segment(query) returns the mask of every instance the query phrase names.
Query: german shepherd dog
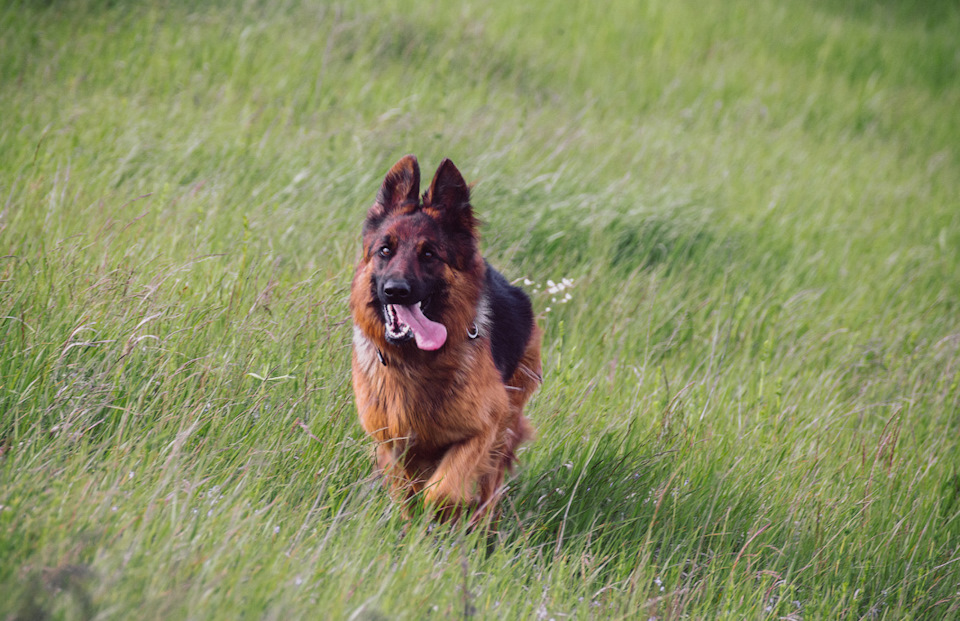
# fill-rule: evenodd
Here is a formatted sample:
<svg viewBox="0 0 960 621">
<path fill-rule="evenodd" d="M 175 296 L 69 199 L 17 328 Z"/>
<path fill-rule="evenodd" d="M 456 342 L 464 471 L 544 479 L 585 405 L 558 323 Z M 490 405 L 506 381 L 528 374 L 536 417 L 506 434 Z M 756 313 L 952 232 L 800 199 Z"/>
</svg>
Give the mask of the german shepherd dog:
<svg viewBox="0 0 960 621">
<path fill-rule="evenodd" d="M 407 501 L 419 494 L 440 519 L 455 519 L 463 513 L 471 513 L 471 522 L 494 515 L 505 473 L 515 461 L 517 447 L 534 433 L 522 410 L 541 381 L 540 334 L 528 296 L 487 263 L 478 250 L 478 222 L 471 211 L 469 187 L 452 161 L 444 158 L 424 196 L 419 196 L 420 172 L 416 156 L 406 155 L 389 170 L 362 228 L 362 252 L 352 283 L 350 306 L 354 322 L 352 376 L 360 422 L 375 442 L 378 466 L 398 501 Z"/>
</svg>

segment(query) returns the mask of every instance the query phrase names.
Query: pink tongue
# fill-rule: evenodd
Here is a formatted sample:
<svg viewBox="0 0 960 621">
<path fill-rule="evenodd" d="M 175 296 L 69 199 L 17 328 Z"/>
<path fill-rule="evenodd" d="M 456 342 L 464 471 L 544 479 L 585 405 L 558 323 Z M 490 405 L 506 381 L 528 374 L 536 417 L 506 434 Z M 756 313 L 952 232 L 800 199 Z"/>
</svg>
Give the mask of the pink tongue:
<svg viewBox="0 0 960 621">
<path fill-rule="evenodd" d="M 431 351 L 438 349 L 444 344 L 447 336 L 447 331 L 444 325 L 430 320 L 423 315 L 419 305 L 412 305 L 408 306 L 394 305 L 399 319 L 413 330 L 417 345 L 420 349 Z"/>
</svg>

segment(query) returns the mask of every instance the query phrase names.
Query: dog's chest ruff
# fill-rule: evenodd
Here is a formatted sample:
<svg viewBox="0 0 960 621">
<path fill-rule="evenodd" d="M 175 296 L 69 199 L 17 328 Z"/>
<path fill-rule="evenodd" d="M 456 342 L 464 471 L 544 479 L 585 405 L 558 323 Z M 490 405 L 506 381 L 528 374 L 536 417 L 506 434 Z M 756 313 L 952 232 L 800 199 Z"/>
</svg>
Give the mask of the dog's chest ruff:
<svg viewBox="0 0 960 621">
<path fill-rule="evenodd" d="M 482 361 L 490 355 L 485 351 L 489 344 L 482 340 L 486 328 L 476 326 L 474 338 L 469 333 L 465 338 L 452 346 L 459 351 L 448 352 L 449 357 L 458 361 L 458 366 L 453 373 L 431 372 L 433 367 L 415 367 L 397 358 L 398 353 L 392 349 L 381 352 L 359 327 L 355 327 L 353 337 L 355 373 L 363 374 L 364 395 L 358 394 L 358 408 L 361 421 L 366 431 L 382 441 L 422 436 L 446 429 L 468 430 L 479 424 L 489 415 L 472 393 L 471 385 L 477 374 L 483 374 L 486 366 L 491 366 L 487 372 L 492 372 L 492 364 L 484 365 Z M 456 441 L 459 434 L 453 433 L 446 440 Z"/>
</svg>

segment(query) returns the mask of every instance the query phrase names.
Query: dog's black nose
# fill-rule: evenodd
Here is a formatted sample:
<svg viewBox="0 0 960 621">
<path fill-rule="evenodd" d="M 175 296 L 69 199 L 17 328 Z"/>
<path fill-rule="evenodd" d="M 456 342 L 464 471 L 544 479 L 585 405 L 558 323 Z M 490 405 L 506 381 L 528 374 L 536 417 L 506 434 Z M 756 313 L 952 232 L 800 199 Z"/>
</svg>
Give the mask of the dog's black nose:
<svg viewBox="0 0 960 621">
<path fill-rule="evenodd" d="M 402 279 L 389 279 L 384 283 L 383 292 L 387 301 L 391 303 L 404 303 L 410 295 L 411 289 L 407 281 Z"/>
</svg>

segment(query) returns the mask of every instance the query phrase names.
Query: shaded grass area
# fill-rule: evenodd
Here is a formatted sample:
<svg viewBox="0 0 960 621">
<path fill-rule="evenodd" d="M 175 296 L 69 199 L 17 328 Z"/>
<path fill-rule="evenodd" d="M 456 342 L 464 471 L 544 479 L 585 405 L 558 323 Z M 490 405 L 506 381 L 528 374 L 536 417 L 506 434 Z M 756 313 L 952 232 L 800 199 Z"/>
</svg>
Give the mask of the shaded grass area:
<svg viewBox="0 0 960 621">
<path fill-rule="evenodd" d="M 952 2 L 612 3 L 605 12 L 575 1 L 556 8 L 496 2 L 429 9 L 397 3 L 159 3 L 136 7 L 90 0 L 10 5 L 0 16 L 0 100 L 0 463 L 0 613 L 9 618 L 180 617 L 479 618 L 947 617 L 959 609 L 960 407 L 958 87 L 960 14 Z M 539 438 L 523 449 L 496 537 L 402 520 L 374 478 L 370 447 L 356 421 L 349 381 L 348 285 L 362 216 L 390 163 L 413 150 L 427 169 L 449 155 L 472 181 L 487 254 L 511 279 L 526 279 L 543 327 L 546 382 L 529 408 Z"/>
</svg>

